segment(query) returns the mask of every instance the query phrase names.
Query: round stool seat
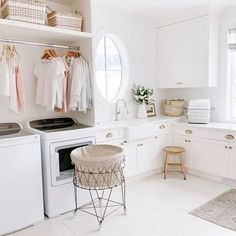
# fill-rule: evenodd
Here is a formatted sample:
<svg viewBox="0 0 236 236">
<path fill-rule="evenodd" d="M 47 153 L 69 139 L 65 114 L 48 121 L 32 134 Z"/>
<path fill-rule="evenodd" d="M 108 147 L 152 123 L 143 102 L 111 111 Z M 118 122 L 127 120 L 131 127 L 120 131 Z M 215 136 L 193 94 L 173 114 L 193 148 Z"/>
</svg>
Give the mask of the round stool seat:
<svg viewBox="0 0 236 236">
<path fill-rule="evenodd" d="M 164 151 L 170 153 L 181 153 L 185 152 L 185 149 L 181 147 L 172 146 L 168 146 L 164 148 Z"/>
</svg>

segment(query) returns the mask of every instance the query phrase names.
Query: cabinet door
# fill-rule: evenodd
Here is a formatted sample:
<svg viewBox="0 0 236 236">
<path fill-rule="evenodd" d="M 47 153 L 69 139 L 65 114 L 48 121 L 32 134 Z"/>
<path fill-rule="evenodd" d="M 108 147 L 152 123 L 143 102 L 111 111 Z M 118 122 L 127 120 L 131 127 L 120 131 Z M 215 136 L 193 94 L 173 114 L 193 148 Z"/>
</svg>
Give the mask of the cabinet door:
<svg viewBox="0 0 236 236">
<path fill-rule="evenodd" d="M 230 174 L 230 178 L 236 180 L 236 145 L 229 145 L 229 162 Z"/>
<path fill-rule="evenodd" d="M 191 151 L 190 146 L 191 148 L 191 143 L 188 141 L 190 141 L 189 137 L 186 136 L 176 135 L 174 137 L 174 145 L 176 146 L 185 148 L 185 167 L 190 168 L 192 168 Z"/>
<path fill-rule="evenodd" d="M 125 160 L 125 171 L 126 177 L 131 177 L 136 175 L 137 173 L 137 156 L 136 143 L 134 142 L 129 142 L 124 144 Z"/>
<path fill-rule="evenodd" d="M 206 166 L 206 171 L 211 174 L 213 174 L 217 176 L 226 177 L 230 177 L 230 172 L 229 163 L 230 165 L 229 158 L 229 144 L 226 142 L 208 141 L 207 154 L 205 160 Z"/>
<path fill-rule="evenodd" d="M 150 171 L 152 167 L 151 158 L 151 140 L 147 140 L 143 141 L 143 140 L 139 142 L 138 141 L 136 146 L 137 154 L 137 169 L 138 173 L 144 173 Z"/>
<path fill-rule="evenodd" d="M 172 137 L 171 133 L 166 133 L 164 134 L 160 134 L 155 137 L 152 141 L 151 150 L 151 154 L 152 170 L 163 168 L 164 162 L 164 153 L 163 151 L 164 147 L 173 145 L 172 141 Z"/>
<path fill-rule="evenodd" d="M 206 16 L 178 23 L 160 28 L 157 32 L 157 72 L 158 88 L 167 88 L 190 87 L 200 87 L 208 85 L 209 45 L 209 18 Z"/>
<path fill-rule="evenodd" d="M 187 141 L 190 141 L 190 147 L 189 147 L 191 158 L 191 168 L 195 170 L 202 171 L 206 171 L 205 161 L 207 148 L 207 144 L 206 140 L 202 139 L 194 138 L 192 138 Z"/>
</svg>

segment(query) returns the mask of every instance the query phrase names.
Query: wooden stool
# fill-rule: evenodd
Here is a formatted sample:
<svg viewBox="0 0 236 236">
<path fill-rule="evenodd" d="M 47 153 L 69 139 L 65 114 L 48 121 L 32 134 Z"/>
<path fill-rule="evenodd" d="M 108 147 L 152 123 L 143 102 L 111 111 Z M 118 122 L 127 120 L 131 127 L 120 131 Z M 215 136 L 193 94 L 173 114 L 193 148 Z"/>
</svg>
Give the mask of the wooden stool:
<svg viewBox="0 0 236 236">
<path fill-rule="evenodd" d="M 186 178 L 184 162 L 183 154 L 185 153 L 185 149 L 181 147 L 169 146 L 164 148 L 165 155 L 164 170 L 164 179 L 166 179 L 167 171 L 168 173 L 168 168 L 169 166 L 173 166 L 180 167 L 180 169 L 172 170 L 173 171 L 179 171 L 183 173 L 184 179 L 185 181 L 186 179 Z M 169 163 L 169 157 L 172 156 L 179 157 L 180 161 L 180 163 Z"/>
</svg>

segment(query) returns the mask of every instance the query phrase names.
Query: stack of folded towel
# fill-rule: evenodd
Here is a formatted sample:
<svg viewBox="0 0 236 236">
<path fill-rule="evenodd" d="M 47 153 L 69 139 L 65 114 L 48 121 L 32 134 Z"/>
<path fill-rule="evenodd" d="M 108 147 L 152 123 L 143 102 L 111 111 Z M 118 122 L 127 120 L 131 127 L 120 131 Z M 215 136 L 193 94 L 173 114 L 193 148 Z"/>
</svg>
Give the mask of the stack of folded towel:
<svg viewBox="0 0 236 236">
<path fill-rule="evenodd" d="M 188 120 L 189 123 L 202 124 L 208 124 L 210 120 L 210 113 L 211 107 L 210 100 L 208 99 L 202 99 L 198 100 L 193 100 L 189 101 L 188 108 L 187 116 Z"/>
</svg>

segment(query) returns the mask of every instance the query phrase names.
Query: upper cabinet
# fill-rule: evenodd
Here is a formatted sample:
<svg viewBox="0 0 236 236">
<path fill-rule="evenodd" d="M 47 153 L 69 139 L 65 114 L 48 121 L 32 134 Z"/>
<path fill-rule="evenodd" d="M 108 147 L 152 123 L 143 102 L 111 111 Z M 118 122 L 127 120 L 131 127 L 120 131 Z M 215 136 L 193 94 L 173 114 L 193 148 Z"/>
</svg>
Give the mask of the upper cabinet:
<svg viewBox="0 0 236 236">
<path fill-rule="evenodd" d="M 219 38 L 218 29 L 218 22 L 216 17 L 212 17 L 205 15 L 192 19 L 175 23 L 158 28 L 157 33 L 157 76 L 158 88 L 180 88 L 203 87 L 213 87 L 217 86 L 218 74 L 218 50 L 219 52 L 218 43 Z"/>
</svg>

